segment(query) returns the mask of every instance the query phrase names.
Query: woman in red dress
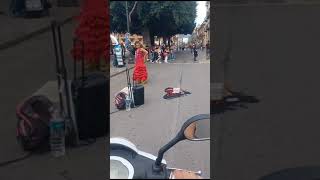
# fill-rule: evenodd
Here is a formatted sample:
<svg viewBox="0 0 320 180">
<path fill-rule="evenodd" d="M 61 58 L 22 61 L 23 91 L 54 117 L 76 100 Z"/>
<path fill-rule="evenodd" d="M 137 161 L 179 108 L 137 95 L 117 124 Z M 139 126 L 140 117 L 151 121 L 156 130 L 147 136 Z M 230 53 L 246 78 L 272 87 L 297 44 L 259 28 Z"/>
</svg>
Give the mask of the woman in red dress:
<svg viewBox="0 0 320 180">
<path fill-rule="evenodd" d="M 134 70 L 133 76 L 133 80 L 137 82 L 135 83 L 141 84 L 139 83 L 145 84 L 148 78 L 148 76 L 147 69 L 145 64 L 145 60 L 148 54 L 148 52 L 144 49 L 142 44 L 138 41 L 136 42 L 135 43 L 135 49 L 136 47 L 135 56 L 135 61 L 136 59 Z"/>
</svg>

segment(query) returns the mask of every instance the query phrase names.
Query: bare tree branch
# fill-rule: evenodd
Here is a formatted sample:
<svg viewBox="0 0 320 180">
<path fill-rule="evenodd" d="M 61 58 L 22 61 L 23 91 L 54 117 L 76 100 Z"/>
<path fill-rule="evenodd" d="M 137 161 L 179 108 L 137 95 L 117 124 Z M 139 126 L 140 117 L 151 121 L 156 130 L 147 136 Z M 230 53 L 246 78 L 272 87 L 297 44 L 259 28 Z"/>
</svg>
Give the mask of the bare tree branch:
<svg viewBox="0 0 320 180">
<path fill-rule="evenodd" d="M 136 0 L 132 9 L 129 14 L 129 23 L 131 23 L 131 15 L 133 12 L 137 4 L 137 2 Z"/>
</svg>

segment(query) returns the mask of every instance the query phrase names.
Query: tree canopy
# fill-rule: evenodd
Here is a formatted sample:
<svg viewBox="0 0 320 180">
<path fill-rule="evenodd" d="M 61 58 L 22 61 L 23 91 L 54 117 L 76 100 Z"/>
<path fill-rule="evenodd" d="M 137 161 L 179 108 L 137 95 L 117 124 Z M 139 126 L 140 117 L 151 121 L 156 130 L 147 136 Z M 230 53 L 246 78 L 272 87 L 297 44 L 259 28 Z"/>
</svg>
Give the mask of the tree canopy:
<svg viewBox="0 0 320 180">
<path fill-rule="evenodd" d="M 142 33 L 144 28 L 148 28 L 150 35 L 154 36 L 167 37 L 177 34 L 191 34 L 195 26 L 196 10 L 196 1 L 138 1 L 137 5 L 132 14 L 131 19 L 130 29 L 130 33 Z M 127 28 L 126 23 L 127 23 L 126 16 L 125 1 L 111 1 L 110 3 L 111 31 L 116 32 L 126 32 Z M 134 5 L 134 1 L 128 1 L 128 11 L 130 11 Z"/>
</svg>

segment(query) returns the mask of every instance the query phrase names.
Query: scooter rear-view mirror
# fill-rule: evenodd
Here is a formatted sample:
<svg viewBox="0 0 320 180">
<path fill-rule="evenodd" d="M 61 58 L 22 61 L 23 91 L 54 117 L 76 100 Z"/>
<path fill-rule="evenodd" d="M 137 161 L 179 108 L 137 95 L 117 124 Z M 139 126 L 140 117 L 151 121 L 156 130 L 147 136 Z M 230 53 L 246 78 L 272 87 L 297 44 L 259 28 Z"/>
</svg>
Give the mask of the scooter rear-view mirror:
<svg viewBox="0 0 320 180">
<path fill-rule="evenodd" d="M 185 138 L 192 141 L 199 141 L 210 140 L 210 120 L 209 118 L 207 119 L 203 119 L 195 121 L 187 126 L 183 131 L 184 133 Z"/>
<path fill-rule="evenodd" d="M 157 158 L 153 168 L 154 171 L 162 171 L 164 167 L 161 167 L 161 162 L 163 158 L 164 153 L 176 144 L 181 141 L 186 139 L 194 141 L 197 141 L 210 140 L 210 114 L 201 114 L 194 116 L 187 120 L 182 126 L 182 127 L 178 133 L 175 138 L 174 138 L 168 143 L 159 150 Z"/>
</svg>

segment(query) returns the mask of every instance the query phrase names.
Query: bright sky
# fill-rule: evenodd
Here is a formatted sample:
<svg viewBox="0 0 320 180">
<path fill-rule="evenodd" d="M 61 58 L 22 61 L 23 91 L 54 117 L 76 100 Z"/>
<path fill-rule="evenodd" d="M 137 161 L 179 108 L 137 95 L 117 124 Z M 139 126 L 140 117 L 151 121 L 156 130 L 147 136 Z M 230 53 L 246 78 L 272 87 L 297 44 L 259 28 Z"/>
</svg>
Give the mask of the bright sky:
<svg viewBox="0 0 320 180">
<path fill-rule="evenodd" d="M 195 22 L 197 26 L 201 24 L 204 20 L 206 16 L 206 1 L 197 1 L 197 16 L 195 20 Z"/>
</svg>

